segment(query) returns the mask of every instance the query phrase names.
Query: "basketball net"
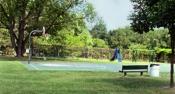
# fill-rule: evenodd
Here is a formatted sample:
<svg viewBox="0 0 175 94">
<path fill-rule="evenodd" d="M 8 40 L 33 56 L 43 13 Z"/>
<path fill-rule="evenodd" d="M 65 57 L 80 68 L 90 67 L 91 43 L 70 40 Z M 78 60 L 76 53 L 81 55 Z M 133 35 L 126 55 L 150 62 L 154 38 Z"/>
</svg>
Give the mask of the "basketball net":
<svg viewBox="0 0 175 94">
<path fill-rule="evenodd" d="M 42 33 L 43 37 L 45 34 L 45 27 L 43 26 Z"/>
<path fill-rule="evenodd" d="M 43 25 L 43 31 L 42 29 L 43 33 L 42 34 L 46 39 L 47 41 L 49 39 L 49 35 L 50 34 L 46 33 L 45 27 Z"/>
</svg>

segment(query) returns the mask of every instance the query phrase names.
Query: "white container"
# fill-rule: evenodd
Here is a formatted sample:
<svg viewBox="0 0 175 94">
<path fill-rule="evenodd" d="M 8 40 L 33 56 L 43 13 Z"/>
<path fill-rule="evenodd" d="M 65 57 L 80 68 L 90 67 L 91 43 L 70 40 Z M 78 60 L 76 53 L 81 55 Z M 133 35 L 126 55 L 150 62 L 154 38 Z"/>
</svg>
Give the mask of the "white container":
<svg viewBox="0 0 175 94">
<path fill-rule="evenodd" d="M 159 76 L 160 69 L 160 65 L 158 64 L 151 64 L 150 67 L 150 76 L 153 77 L 159 77 L 160 75 Z"/>
<path fill-rule="evenodd" d="M 26 49 L 26 53 L 28 54 L 29 53 L 29 49 Z"/>
</svg>

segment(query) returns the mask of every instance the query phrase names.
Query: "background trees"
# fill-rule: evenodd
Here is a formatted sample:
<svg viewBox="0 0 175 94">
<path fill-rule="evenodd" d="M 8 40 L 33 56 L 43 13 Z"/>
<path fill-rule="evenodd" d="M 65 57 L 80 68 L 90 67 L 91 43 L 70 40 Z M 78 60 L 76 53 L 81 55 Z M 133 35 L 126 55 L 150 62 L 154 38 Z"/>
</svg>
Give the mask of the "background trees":
<svg viewBox="0 0 175 94">
<path fill-rule="evenodd" d="M 90 31 L 91 34 L 93 38 L 97 38 L 105 40 L 107 43 L 107 32 L 108 34 L 106 26 L 104 22 L 101 18 L 98 18 L 98 21 L 96 23 Z"/>
<path fill-rule="evenodd" d="M 131 44 L 132 41 L 134 41 L 133 38 L 134 40 L 133 36 L 134 38 L 134 33 L 132 32 L 130 28 L 126 27 L 127 28 L 120 28 L 116 30 L 113 30 L 109 32 L 109 40 L 108 38 L 109 42 L 108 40 L 110 47 L 114 48 L 117 47 L 118 47 L 122 49 L 128 49 Z"/>
</svg>

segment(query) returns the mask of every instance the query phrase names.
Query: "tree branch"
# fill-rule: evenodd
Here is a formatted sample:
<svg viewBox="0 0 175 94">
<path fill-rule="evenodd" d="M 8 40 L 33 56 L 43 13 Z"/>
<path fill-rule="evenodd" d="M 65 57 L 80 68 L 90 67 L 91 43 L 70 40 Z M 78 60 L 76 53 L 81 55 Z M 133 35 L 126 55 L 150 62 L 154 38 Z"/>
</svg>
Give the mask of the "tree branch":
<svg viewBox="0 0 175 94">
<path fill-rule="evenodd" d="M 64 20 L 58 24 L 64 24 L 65 22 L 68 23 L 72 23 L 70 22 L 76 20 L 80 19 L 84 19 L 86 17 L 79 17 L 75 18 L 71 20 Z M 53 24 L 53 26 L 57 26 L 57 24 Z"/>
</svg>

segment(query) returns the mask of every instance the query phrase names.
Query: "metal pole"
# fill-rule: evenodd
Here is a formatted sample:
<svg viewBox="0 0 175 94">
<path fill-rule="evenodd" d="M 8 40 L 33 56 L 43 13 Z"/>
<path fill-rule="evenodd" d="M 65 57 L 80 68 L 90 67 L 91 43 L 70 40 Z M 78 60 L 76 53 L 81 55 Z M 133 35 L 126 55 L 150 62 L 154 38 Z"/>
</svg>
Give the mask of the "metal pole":
<svg viewBox="0 0 175 94">
<path fill-rule="evenodd" d="M 31 39 L 32 41 L 31 35 L 34 33 L 42 33 L 44 31 L 40 30 L 34 30 L 30 32 L 29 37 L 29 51 L 28 64 L 30 64 L 31 59 L 32 55 L 31 44 Z"/>
<path fill-rule="evenodd" d="M 31 58 L 31 34 L 34 32 L 32 31 L 29 35 L 29 53 L 28 64 L 30 64 Z"/>
</svg>

